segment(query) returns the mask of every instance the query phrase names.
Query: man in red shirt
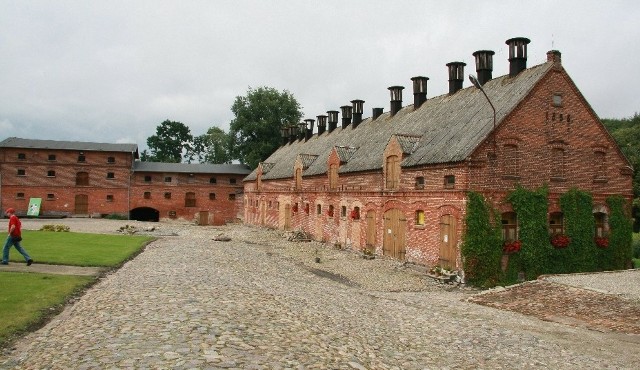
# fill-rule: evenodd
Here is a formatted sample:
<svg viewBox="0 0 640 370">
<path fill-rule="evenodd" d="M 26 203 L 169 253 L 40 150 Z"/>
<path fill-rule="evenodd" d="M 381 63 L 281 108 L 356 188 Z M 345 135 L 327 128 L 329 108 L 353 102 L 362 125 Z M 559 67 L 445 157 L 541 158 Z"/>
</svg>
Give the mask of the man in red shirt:
<svg viewBox="0 0 640 370">
<path fill-rule="evenodd" d="M 9 251 L 12 245 L 22 254 L 25 259 L 28 267 L 34 262 L 29 255 L 20 244 L 21 239 L 21 223 L 19 219 L 15 214 L 15 210 L 12 208 L 8 208 L 5 212 L 9 219 L 9 234 L 3 249 L 2 261 L 1 264 L 6 266 L 8 263 L 9 255 Z"/>
</svg>

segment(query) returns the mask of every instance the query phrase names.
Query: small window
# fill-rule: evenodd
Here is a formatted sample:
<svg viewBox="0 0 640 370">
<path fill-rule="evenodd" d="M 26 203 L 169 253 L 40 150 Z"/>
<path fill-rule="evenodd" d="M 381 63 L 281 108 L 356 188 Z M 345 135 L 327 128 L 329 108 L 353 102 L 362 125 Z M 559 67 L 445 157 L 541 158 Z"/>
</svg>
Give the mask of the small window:
<svg viewBox="0 0 640 370">
<path fill-rule="evenodd" d="M 185 207 L 195 207 L 196 205 L 196 197 L 195 192 L 187 192 L 185 195 Z"/>
<path fill-rule="evenodd" d="M 517 226 L 517 217 L 516 213 L 512 212 L 507 212 L 502 214 L 501 218 L 502 228 L 502 233 L 503 241 L 510 243 L 515 241 L 518 239 Z"/>
<path fill-rule="evenodd" d="M 20 176 L 26 176 L 26 170 L 24 169 L 18 169 L 17 171 L 17 175 Z"/>
<path fill-rule="evenodd" d="M 85 155 L 79 155 L 78 158 L 78 162 L 86 162 L 86 158 Z"/>
<path fill-rule="evenodd" d="M 600 238 L 606 236 L 607 226 L 607 217 L 605 213 L 599 212 L 593 213 L 595 225 L 595 236 Z"/>
<path fill-rule="evenodd" d="M 228 200 L 232 201 L 236 200 L 236 194 L 234 193 L 232 193 L 228 195 Z"/>
<path fill-rule="evenodd" d="M 560 94 L 554 94 L 553 97 L 553 105 L 556 107 L 558 107 L 562 106 L 562 95 Z"/>
<path fill-rule="evenodd" d="M 50 177 L 55 177 L 56 175 L 55 171 L 54 170 L 51 170 L 47 171 L 47 176 Z"/>
<path fill-rule="evenodd" d="M 168 176 L 167 175 L 164 179 L 164 182 L 170 183 L 172 181 L 172 177 Z"/>
<path fill-rule="evenodd" d="M 214 193 L 209 193 L 209 199 L 211 200 L 215 200 L 216 198 L 216 194 Z"/>
<path fill-rule="evenodd" d="M 237 179 L 235 178 L 230 178 L 229 181 L 230 184 L 235 184 L 237 183 Z"/>
<path fill-rule="evenodd" d="M 425 214 L 423 210 L 416 210 L 415 213 L 415 225 L 418 226 L 424 226 L 425 222 Z"/>
<path fill-rule="evenodd" d="M 17 193 L 16 194 L 16 199 L 23 199 L 25 198 L 25 194 L 23 192 L 19 192 Z"/>
<path fill-rule="evenodd" d="M 322 211 L 322 206 L 321 204 L 317 204 L 316 207 L 316 211 L 317 215 L 321 215 Z"/>
<path fill-rule="evenodd" d="M 360 208 L 358 207 L 354 207 L 354 208 L 351 212 L 351 216 L 350 214 L 351 219 L 355 220 L 359 220 L 360 218 Z"/>
<path fill-rule="evenodd" d="M 171 192 L 165 192 L 164 194 L 164 198 L 167 199 L 171 199 Z"/>
<path fill-rule="evenodd" d="M 451 189 L 455 187 L 455 176 L 453 175 L 449 175 L 444 177 L 444 187 L 448 189 Z"/>
<path fill-rule="evenodd" d="M 145 175 L 144 178 L 144 182 L 150 183 L 152 181 L 152 177 L 149 175 Z"/>
<path fill-rule="evenodd" d="M 108 178 L 106 179 L 113 179 L 115 178 L 115 174 L 112 172 L 108 172 L 106 177 Z"/>
<path fill-rule="evenodd" d="M 341 217 L 344 218 L 346 217 L 346 212 L 347 208 L 346 206 L 342 206 L 341 209 Z"/>
<path fill-rule="evenodd" d="M 110 157 L 107 158 L 107 163 L 114 163 L 116 162 L 115 157 L 110 156 Z"/>
<path fill-rule="evenodd" d="M 550 214 L 549 219 L 549 233 L 552 235 L 562 234 L 564 233 L 563 222 L 563 214 L 560 212 L 555 212 Z"/>
<path fill-rule="evenodd" d="M 113 202 L 114 198 L 113 195 L 109 194 L 106 197 L 106 201 L 109 202 Z"/>
<path fill-rule="evenodd" d="M 150 199 L 151 197 L 151 192 L 147 192 L 149 191 L 143 193 L 145 194 L 143 195 L 144 199 Z"/>
<path fill-rule="evenodd" d="M 424 177 L 416 177 L 415 185 L 415 189 L 424 189 Z"/>
<path fill-rule="evenodd" d="M 328 212 L 327 210 L 327 214 L 329 217 L 333 217 L 334 215 L 334 209 L 333 205 L 329 205 Z"/>
<path fill-rule="evenodd" d="M 216 177 L 211 177 L 209 181 L 211 185 L 212 184 L 216 184 L 217 182 L 217 181 Z"/>
<path fill-rule="evenodd" d="M 55 195 L 51 193 L 48 193 L 47 196 L 47 200 L 53 200 L 55 199 Z"/>
<path fill-rule="evenodd" d="M 49 154 L 48 156 L 48 160 L 51 161 L 56 161 L 56 155 L 54 154 Z"/>
<path fill-rule="evenodd" d="M 18 153 L 18 157 L 17 155 L 18 160 L 26 160 L 26 154 L 24 153 Z"/>
</svg>

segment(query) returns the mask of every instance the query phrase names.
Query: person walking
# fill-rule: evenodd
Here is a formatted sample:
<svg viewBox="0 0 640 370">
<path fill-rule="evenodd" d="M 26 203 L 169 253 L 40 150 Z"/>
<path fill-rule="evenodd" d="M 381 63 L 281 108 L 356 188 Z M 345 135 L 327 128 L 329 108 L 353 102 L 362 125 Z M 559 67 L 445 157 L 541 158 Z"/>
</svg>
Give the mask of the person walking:
<svg viewBox="0 0 640 370">
<path fill-rule="evenodd" d="M 25 249 L 19 244 L 22 239 L 21 234 L 21 222 L 15 214 L 15 210 L 12 208 L 8 208 L 5 212 L 9 219 L 9 233 L 3 249 L 2 261 L 1 264 L 8 265 L 9 255 L 9 251 L 12 245 L 22 254 L 26 261 L 27 266 L 30 266 L 33 262 L 33 261 Z"/>
</svg>

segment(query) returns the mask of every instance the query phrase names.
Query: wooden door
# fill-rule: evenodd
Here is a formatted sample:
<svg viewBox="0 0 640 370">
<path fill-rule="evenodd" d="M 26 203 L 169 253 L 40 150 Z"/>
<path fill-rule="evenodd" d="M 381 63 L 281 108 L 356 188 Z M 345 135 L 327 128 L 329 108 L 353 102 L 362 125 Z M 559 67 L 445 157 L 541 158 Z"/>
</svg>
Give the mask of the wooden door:
<svg viewBox="0 0 640 370">
<path fill-rule="evenodd" d="M 200 211 L 199 213 L 199 217 L 198 224 L 202 226 L 208 225 L 209 223 L 209 212 L 207 211 Z"/>
<path fill-rule="evenodd" d="M 260 203 L 260 223 L 263 227 L 265 225 L 266 217 L 266 202 L 265 200 L 261 200 Z"/>
<path fill-rule="evenodd" d="M 88 195 L 80 194 L 79 194 L 75 196 L 75 202 L 74 213 L 78 215 L 86 215 L 89 213 L 88 208 Z"/>
<path fill-rule="evenodd" d="M 375 251 L 376 235 L 376 226 L 375 211 L 369 210 L 366 214 L 366 249 L 370 251 Z"/>
<path fill-rule="evenodd" d="M 384 221 L 383 254 L 399 260 L 404 260 L 405 256 L 406 224 L 406 217 L 399 209 L 390 209 L 384 213 Z"/>
<path fill-rule="evenodd" d="M 456 265 L 457 254 L 456 245 L 457 247 L 456 224 L 455 216 L 449 215 L 443 215 L 440 219 L 440 255 L 439 259 L 441 267 L 448 269 L 455 269 Z"/>
<path fill-rule="evenodd" d="M 290 230 L 291 228 L 291 206 L 290 204 L 286 204 L 284 210 L 284 230 Z"/>
</svg>

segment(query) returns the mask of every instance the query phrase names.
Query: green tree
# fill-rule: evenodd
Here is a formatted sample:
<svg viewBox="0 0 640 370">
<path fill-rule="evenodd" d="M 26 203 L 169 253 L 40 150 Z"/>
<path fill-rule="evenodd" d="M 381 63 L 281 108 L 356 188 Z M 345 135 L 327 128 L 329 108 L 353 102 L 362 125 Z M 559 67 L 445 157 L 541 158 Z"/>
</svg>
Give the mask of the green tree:
<svg viewBox="0 0 640 370">
<path fill-rule="evenodd" d="M 208 129 L 207 133 L 194 138 L 192 150 L 189 157 L 192 159 L 196 156 L 200 163 L 213 163 L 215 164 L 230 163 L 232 159 L 231 154 L 231 140 L 229 135 L 222 129 L 218 127 L 212 127 Z"/>
<path fill-rule="evenodd" d="M 188 127 L 180 122 L 166 120 L 156 127 L 156 135 L 151 136 L 146 140 L 151 154 L 143 156 L 149 161 L 169 163 L 178 163 L 182 162 L 183 157 L 183 152 L 188 153 L 192 151 L 193 137 Z"/>
<path fill-rule="evenodd" d="M 235 116 L 230 125 L 230 135 L 232 142 L 234 158 L 252 168 L 256 168 L 259 162 L 264 160 L 276 150 L 281 145 L 280 129 L 283 125 L 299 122 L 302 116 L 301 107 L 293 95 L 286 90 L 281 92 L 271 87 L 261 87 L 256 89 L 249 88 L 245 96 L 237 96 L 231 109 Z"/>
</svg>

